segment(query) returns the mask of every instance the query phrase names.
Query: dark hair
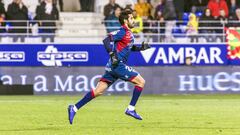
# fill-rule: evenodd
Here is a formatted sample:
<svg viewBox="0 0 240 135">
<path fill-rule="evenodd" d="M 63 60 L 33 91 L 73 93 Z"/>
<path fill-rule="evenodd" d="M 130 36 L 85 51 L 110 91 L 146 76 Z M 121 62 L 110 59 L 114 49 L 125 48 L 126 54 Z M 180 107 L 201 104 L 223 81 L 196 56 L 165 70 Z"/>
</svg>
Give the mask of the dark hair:
<svg viewBox="0 0 240 135">
<path fill-rule="evenodd" d="M 123 11 L 122 11 L 119 17 L 119 21 L 122 26 L 124 23 L 125 18 L 127 21 L 129 17 L 129 14 L 132 14 L 132 11 L 128 9 Z"/>
<path fill-rule="evenodd" d="M 119 6 L 115 6 L 114 9 L 114 11 L 118 9 L 119 7 L 121 11 L 123 9 Z"/>
</svg>

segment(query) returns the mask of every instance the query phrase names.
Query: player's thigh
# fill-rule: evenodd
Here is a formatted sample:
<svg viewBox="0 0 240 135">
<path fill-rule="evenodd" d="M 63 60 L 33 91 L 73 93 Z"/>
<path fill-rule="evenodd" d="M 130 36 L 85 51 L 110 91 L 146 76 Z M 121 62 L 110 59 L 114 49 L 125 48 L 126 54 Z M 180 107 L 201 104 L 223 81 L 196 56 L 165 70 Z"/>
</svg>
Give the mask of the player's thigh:
<svg viewBox="0 0 240 135">
<path fill-rule="evenodd" d="M 121 64 L 114 70 L 116 75 L 121 79 L 127 81 L 132 82 L 133 79 L 139 75 L 139 74 L 136 70 L 131 67 L 124 64 Z"/>
<path fill-rule="evenodd" d="M 94 93 L 97 97 L 98 96 L 102 94 L 104 94 L 102 93 L 118 79 L 114 76 L 113 76 L 111 71 L 109 72 L 110 71 L 106 71 L 104 75 L 102 77 L 98 83 L 98 84 L 95 90 L 94 89 Z"/>
<path fill-rule="evenodd" d="M 100 80 L 101 82 L 105 82 L 109 85 L 107 86 L 111 86 L 118 78 L 112 74 L 115 74 L 111 71 L 105 71 L 105 72 L 104 76 L 103 74 Z"/>
<path fill-rule="evenodd" d="M 132 79 L 131 82 L 138 86 L 143 88 L 145 85 L 145 81 L 143 77 L 139 74 L 139 75 Z"/>
</svg>

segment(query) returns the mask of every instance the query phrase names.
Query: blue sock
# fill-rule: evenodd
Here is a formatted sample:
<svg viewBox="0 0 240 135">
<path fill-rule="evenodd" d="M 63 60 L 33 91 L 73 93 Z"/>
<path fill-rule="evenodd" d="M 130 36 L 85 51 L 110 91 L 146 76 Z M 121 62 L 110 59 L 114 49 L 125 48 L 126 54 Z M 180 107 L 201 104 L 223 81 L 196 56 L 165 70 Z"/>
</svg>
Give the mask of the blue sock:
<svg viewBox="0 0 240 135">
<path fill-rule="evenodd" d="M 77 103 L 74 105 L 78 108 L 76 109 L 79 109 L 90 101 L 94 98 L 95 98 L 93 90 L 89 92 Z"/>
<path fill-rule="evenodd" d="M 144 88 L 138 87 L 140 86 L 135 86 L 132 97 L 130 104 L 130 105 L 135 106 L 138 100 L 139 96 L 140 96 L 143 89 Z"/>
</svg>

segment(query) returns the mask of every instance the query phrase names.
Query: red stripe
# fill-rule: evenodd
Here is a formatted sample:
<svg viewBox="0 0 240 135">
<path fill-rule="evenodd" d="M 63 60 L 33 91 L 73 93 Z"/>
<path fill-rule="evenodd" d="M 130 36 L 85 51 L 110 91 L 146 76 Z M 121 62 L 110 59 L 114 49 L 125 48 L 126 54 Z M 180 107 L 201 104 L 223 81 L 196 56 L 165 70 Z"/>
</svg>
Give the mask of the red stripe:
<svg viewBox="0 0 240 135">
<path fill-rule="evenodd" d="M 95 98 L 95 95 L 93 90 L 91 90 L 91 94 L 92 98 Z"/>
<path fill-rule="evenodd" d="M 137 91 L 142 91 L 144 89 L 142 87 L 136 86 L 135 85 L 135 89 L 139 90 Z"/>
<path fill-rule="evenodd" d="M 134 76 L 130 78 L 129 81 L 131 81 L 137 76 Z"/>
<path fill-rule="evenodd" d="M 126 44 L 120 41 L 120 42 L 117 43 L 117 52 L 121 52 L 126 46 L 125 47 Z"/>
<path fill-rule="evenodd" d="M 117 43 L 117 51 L 120 52 L 125 48 L 127 47 L 130 42 L 131 44 L 131 35 L 130 31 L 127 30 L 126 33 L 120 42 Z"/>
<path fill-rule="evenodd" d="M 111 81 L 104 78 L 101 78 L 100 81 L 104 82 L 111 83 Z"/>
</svg>

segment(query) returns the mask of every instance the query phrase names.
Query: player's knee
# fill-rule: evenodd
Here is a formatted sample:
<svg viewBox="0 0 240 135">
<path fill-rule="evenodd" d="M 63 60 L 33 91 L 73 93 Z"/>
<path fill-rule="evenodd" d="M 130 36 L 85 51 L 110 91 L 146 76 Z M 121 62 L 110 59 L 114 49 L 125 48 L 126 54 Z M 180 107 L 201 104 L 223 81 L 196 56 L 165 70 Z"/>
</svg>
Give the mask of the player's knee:
<svg viewBox="0 0 240 135">
<path fill-rule="evenodd" d="M 95 97 L 102 95 L 107 88 L 108 88 L 108 84 L 106 82 L 102 82 L 100 81 L 97 86 L 95 90 L 94 89 L 94 93 Z"/>
<path fill-rule="evenodd" d="M 103 93 L 104 92 L 97 92 L 96 94 L 95 92 L 95 97 L 101 96 Z"/>
<path fill-rule="evenodd" d="M 143 87 L 144 87 L 146 82 L 143 78 L 141 81 L 142 88 Z"/>
<path fill-rule="evenodd" d="M 145 85 L 145 81 L 142 77 L 139 81 L 138 86 L 143 88 Z"/>
<path fill-rule="evenodd" d="M 100 96 L 102 95 L 104 91 L 102 90 L 96 89 L 94 92 L 95 97 Z"/>
</svg>

